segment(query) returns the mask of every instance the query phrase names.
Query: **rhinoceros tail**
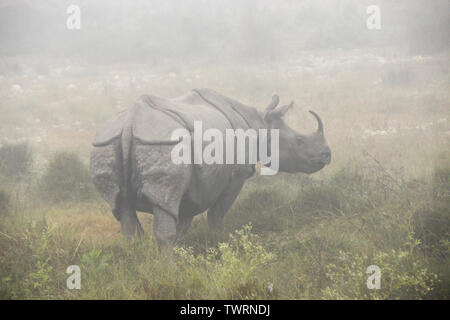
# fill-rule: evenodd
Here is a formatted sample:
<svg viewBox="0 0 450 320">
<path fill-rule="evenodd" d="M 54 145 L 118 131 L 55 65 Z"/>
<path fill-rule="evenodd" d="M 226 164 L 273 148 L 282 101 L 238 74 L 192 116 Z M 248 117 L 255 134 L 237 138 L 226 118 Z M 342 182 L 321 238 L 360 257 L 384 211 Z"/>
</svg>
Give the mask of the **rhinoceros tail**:
<svg viewBox="0 0 450 320">
<path fill-rule="evenodd" d="M 131 150 L 133 137 L 132 128 L 132 121 L 130 117 L 126 123 L 122 131 L 120 143 L 121 149 L 121 161 L 122 159 L 121 168 L 121 177 L 122 181 L 121 186 L 121 190 L 122 196 L 125 196 L 129 200 L 131 185 L 130 181 L 131 177 L 131 160 L 130 162 L 131 154 Z"/>
<path fill-rule="evenodd" d="M 134 233 L 137 229 L 138 235 L 142 235 L 144 231 L 136 214 L 136 196 L 133 192 L 131 181 L 132 172 L 131 155 L 133 141 L 132 116 L 130 116 L 123 129 L 120 142 L 122 157 L 122 175 L 121 180 L 122 180 L 119 197 L 120 205 L 119 203 L 120 212 L 116 214 L 121 217 L 118 219 L 121 221 L 122 231 L 127 235 L 134 235 Z"/>
<path fill-rule="evenodd" d="M 132 130 L 131 125 L 132 121 L 130 112 L 123 112 L 119 116 L 114 118 L 106 127 L 99 131 L 93 144 L 94 146 L 91 152 L 90 170 L 93 182 L 100 194 L 108 203 L 111 207 L 115 217 L 120 221 L 120 213 L 125 206 L 130 207 L 133 203 L 130 199 L 130 184 L 131 168 L 130 155 L 132 143 Z"/>
</svg>

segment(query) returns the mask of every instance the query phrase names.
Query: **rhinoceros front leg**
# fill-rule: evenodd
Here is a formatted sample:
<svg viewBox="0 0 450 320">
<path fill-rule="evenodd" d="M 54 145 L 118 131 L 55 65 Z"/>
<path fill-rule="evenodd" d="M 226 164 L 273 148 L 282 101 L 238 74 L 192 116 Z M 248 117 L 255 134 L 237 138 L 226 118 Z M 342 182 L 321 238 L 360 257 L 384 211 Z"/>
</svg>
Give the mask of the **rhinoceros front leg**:
<svg viewBox="0 0 450 320">
<path fill-rule="evenodd" d="M 154 234 L 159 246 L 165 246 L 172 243 L 176 240 L 176 221 L 174 217 L 170 214 L 161 208 L 154 209 L 154 218 L 153 222 L 154 230 Z"/>
<path fill-rule="evenodd" d="M 240 178 L 238 179 L 232 179 L 228 187 L 224 191 L 216 203 L 208 210 L 207 219 L 209 227 L 213 229 L 219 230 L 223 230 L 223 220 L 225 215 L 232 205 L 240 192 L 242 188 L 246 178 Z"/>
</svg>

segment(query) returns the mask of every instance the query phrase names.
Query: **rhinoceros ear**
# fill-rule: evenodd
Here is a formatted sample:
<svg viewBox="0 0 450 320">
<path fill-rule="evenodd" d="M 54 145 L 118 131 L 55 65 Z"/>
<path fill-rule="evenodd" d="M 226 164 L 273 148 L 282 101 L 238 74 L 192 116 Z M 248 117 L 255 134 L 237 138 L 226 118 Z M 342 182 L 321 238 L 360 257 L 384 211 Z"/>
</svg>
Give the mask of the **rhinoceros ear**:
<svg viewBox="0 0 450 320">
<path fill-rule="evenodd" d="M 279 102 L 279 96 L 276 94 L 275 93 L 272 97 L 272 101 L 271 102 L 266 109 L 266 111 L 267 113 L 273 110 L 278 106 Z"/>
<path fill-rule="evenodd" d="M 265 118 L 265 121 L 269 123 L 275 120 L 280 119 L 281 119 L 290 108 L 293 107 L 294 103 L 293 100 L 290 104 L 282 106 L 270 111 L 267 111 L 264 118 Z"/>
</svg>

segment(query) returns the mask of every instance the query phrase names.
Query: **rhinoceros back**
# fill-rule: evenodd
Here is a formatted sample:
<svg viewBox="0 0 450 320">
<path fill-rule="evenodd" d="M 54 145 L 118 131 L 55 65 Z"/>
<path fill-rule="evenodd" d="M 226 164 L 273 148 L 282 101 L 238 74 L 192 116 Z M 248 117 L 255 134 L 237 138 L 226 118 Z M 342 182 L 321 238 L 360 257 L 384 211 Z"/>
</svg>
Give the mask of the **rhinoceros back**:
<svg viewBox="0 0 450 320">
<path fill-rule="evenodd" d="M 143 143 L 152 144 L 171 144 L 171 135 L 176 128 L 185 128 L 192 133 L 195 121 L 202 121 L 206 127 L 219 128 L 224 126 L 231 129 L 255 127 L 251 122 L 257 117 L 244 115 L 242 111 L 245 106 L 210 89 L 195 89 L 190 93 L 179 98 L 171 99 L 166 99 L 150 95 L 143 95 L 132 108 L 121 112 L 106 122 L 102 129 L 98 131 L 93 142 L 93 146 L 105 146 L 121 136 L 126 123 L 130 123 L 132 127 L 132 135 Z"/>
<path fill-rule="evenodd" d="M 208 89 L 197 89 L 182 97 L 173 99 L 166 99 L 148 95 L 142 96 L 133 107 L 118 114 L 106 123 L 104 127 L 98 131 L 93 143 L 94 148 L 91 153 L 91 173 L 94 183 L 102 196 L 110 205 L 116 218 L 120 219 L 117 208 L 120 204 L 120 195 L 127 194 L 130 189 L 130 182 L 134 184 L 134 190 L 144 183 L 147 168 L 139 163 L 146 163 L 148 153 L 158 149 L 162 145 L 170 147 L 165 150 L 170 150 L 171 146 L 179 142 L 172 140 L 172 133 L 177 129 L 182 128 L 193 131 L 195 121 L 202 121 L 203 130 L 210 128 L 219 129 L 223 134 L 226 129 L 249 128 L 253 117 L 244 106 L 235 101 Z M 190 199 L 199 204 L 210 205 L 207 200 L 216 199 L 223 189 L 237 166 L 224 166 L 219 164 L 203 165 L 192 166 L 193 173 L 189 193 Z M 134 167 L 136 172 L 130 172 L 130 165 L 133 161 L 137 163 Z M 253 172 L 250 166 L 244 166 L 249 168 L 248 173 Z M 138 181 L 130 181 L 133 175 Z"/>
</svg>

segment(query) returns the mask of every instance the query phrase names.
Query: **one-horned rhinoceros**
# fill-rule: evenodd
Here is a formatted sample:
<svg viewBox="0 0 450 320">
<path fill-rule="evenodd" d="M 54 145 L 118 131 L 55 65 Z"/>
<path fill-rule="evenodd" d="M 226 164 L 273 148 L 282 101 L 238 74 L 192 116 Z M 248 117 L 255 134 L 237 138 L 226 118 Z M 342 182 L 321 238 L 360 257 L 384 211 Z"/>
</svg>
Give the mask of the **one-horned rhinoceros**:
<svg viewBox="0 0 450 320">
<path fill-rule="evenodd" d="M 278 107 L 279 99 L 277 95 L 273 96 L 271 102 L 264 112 L 238 102 L 209 89 L 195 89 L 186 95 L 175 99 L 165 99 L 149 95 L 142 96 L 132 108 L 121 112 L 108 122 L 96 135 L 91 154 L 91 174 L 95 185 L 102 196 L 109 204 L 115 217 L 121 224 L 122 231 L 126 236 L 141 235 L 143 231 L 135 211 L 145 212 L 154 214 L 154 233 L 159 243 L 171 242 L 186 233 L 194 216 L 208 210 L 207 219 L 210 227 L 221 228 L 224 216 L 234 202 L 244 183 L 255 171 L 255 164 L 248 162 L 238 164 L 226 162 L 219 163 L 176 163 L 171 157 L 173 149 L 179 140 L 173 140 L 173 132 L 178 129 L 192 131 L 196 121 L 201 121 L 203 129 L 213 128 L 222 132 L 231 129 L 245 131 L 253 129 L 259 132 L 276 129 L 279 136 L 279 170 L 291 173 L 299 172 L 314 173 L 330 163 L 331 153 L 324 136 L 322 121 L 316 113 L 310 111 L 319 124 L 316 133 L 308 135 L 298 133 L 285 124 L 282 118 L 292 104 Z M 200 148 L 207 148 L 203 140 Z"/>
</svg>

